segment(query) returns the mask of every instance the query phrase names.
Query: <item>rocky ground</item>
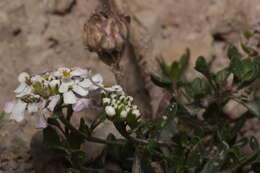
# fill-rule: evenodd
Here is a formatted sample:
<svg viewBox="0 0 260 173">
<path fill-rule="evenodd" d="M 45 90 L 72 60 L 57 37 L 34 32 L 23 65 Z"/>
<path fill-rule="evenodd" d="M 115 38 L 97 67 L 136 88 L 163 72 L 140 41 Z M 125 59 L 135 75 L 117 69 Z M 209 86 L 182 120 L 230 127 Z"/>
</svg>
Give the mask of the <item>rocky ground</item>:
<svg viewBox="0 0 260 173">
<path fill-rule="evenodd" d="M 30 0 L 0 0 L 0 75 L 0 108 L 3 108 L 5 102 L 14 97 L 13 91 L 17 85 L 17 75 L 23 71 L 37 73 L 60 66 L 75 66 L 88 67 L 102 74 L 108 83 L 114 83 L 115 79 L 109 67 L 100 62 L 96 55 L 87 51 L 82 43 L 82 33 L 83 25 L 98 4 L 98 0 L 44 0 L 40 1 Z M 154 60 L 154 56 L 161 54 L 168 62 L 177 59 L 189 46 L 192 55 L 191 66 L 197 56 L 202 55 L 210 58 L 216 54 L 216 59 L 212 70 L 217 70 L 225 65 L 227 60 L 224 53 L 229 43 L 233 43 L 238 44 L 242 30 L 257 22 L 260 18 L 260 0 L 254 0 L 247 1 L 243 0 L 188 0 L 184 1 L 180 0 L 133 0 L 129 1 L 125 0 L 116 0 L 117 3 L 122 6 L 126 13 L 130 14 L 133 20 L 141 26 L 145 32 L 139 37 L 140 41 L 148 35 L 152 42 L 148 45 L 146 50 L 149 54 L 140 59 L 139 66 L 146 65 L 145 69 L 149 72 L 156 70 Z M 34 172 L 31 162 L 32 158 L 30 154 L 30 145 L 31 137 L 37 132 L 33 126 L 37 120 L 37 116 L 29 117 L 21 123 L 10 122 L 6 116 L 0 126 L 0 173 L 27 173 Z M 152 93 L 153 100 L 159 100 L 160 91 Z M 191 77 L 195 74 L 191 69 L 187 75 Z M 138 94 L 138 89 L 135 90 L 137 96 Z"/>
</svg>

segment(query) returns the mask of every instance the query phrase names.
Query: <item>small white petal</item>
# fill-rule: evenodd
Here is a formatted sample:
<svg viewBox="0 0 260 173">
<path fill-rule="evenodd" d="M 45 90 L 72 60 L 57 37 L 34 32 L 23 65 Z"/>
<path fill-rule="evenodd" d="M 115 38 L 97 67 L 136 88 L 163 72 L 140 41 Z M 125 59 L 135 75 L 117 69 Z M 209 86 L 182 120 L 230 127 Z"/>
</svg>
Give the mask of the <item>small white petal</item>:
<svg viewBox="0 0 260 173">
<path fill-rule="evenodd" d="M 39 124 L 36 125 L 36 128 L 39 129 L 43 129 L 47 127 L 48 126 L 47 119 L 47 118 L 43 112 L 42 111 L 39 117 Z"/>
<path fill-rule="evenodd" d="M 111 117 L 115 115 L 116 114 L 115 109 L 111 106 L 106 106 L 105 109 L 106 114 Z"/>
<path fill-rule="evenodd" d="M 55 107 L 60 99 L 60 95 L 54 95 L 56 96 L 51 96 L 50 99 L 51 100 L 47 108 L 51 111 L 53 111 Z"/>
<path fill-rule="evenodd" d="M 109 98 L 103 98 L 102 100 L 103 104 L 110 104 L 111 103 L 111 99 Z"/>
<path fill-rule="evenodd" d="M 167 120 L 167 116 L 162 116 L 163 120 Z"/>
<path fill-rule="evenodd" d="M 103 82 L 103 77 L 99 74 L 97 74 L 93 76 L 92 79 L 95 83 L 100 84 L 104 83 Z"/>
<path fill-rule="evenodd" d="M 42 102 L 37 103 L 38 105 L 39 110 L 40 109 L 44 109 L 46 105 L 47 101 L 45 100 L 40 101 Z"/>
<path fill-rule="evenodd" d="M 79 68 L 78 66 L 76 69 L 75 67 L 73 71 L 70 72 L 72 73 L 70 73 L 72 77 L 75 76 L 87 76 L 87 70 Z"/>
<path fill-rule="evenodd" d="M 62 76 L 62 72 L 60 71 L 57 71 L 53 72 L 53 75 L 56 77 L 61 77 Z"/>
<path fill-rule="evenodd" d="M 21 93 L 17 93 L 16 96 L 17 97 L 23 97 L 23 96 L 32 94 L 32 87 L 28 86 L 27 85 Z"/>
<path fill-rule="evenodd" d="M 70 85 L 67 83 L 62 83 L 59 88 L 59 92 L 62 93 L 64 93 L 68 91 Z"/>
<path fill-rule="evenodd" d="M 20 100 L 18 100 L 12 111 L 10 118 L 11 119 L 13 119 L 19 122 L 23 120 L 24 118 L 24 112 L 26 108 L 27 105 L 28 104 Z"/>
<path fill-rule="evenodd" d="M 126 118 L 128 113 L 127 111 L 123 110 L 122 112 L 121 110 L 120 117 L 122 118 Z"/>
<path fill-rule="evenodd" d="M 140 117 L 141 114 L 139 110 L 136 109 L 131 112 L 137 117 Z"/>
<path fill-rule="evenodd" d="M 72 91 L 70 91 L 63 94 L 64 99 L 63 97 L 63 99 L 65 104 L 75 104 L 77 101 L 77 99 L 75 95 Z"/>
<path fill-rule="evenodd" d="M 78 83 L 78 85 L 84 88 L 88 88 L 92 86 L 93 85 L 91 81 L 88 79 L 84 79 L 84 80 Z"/>
<path fill-rule="evenodd" d="M 27 105 L 28 112 L 30 113 L 34 113 L 38 111 L 38 103 L 31 103 Z"/>
<path fill-rule="evenodd" d="M 77 85 L 74 85 L 72 90 L 76 93 L 80 95 L 81 96 L 87 96 L 89 92 L 88 90 L 84 89 L 81 87 Z"/>
<path fill-rule="evenodd" d="M 5 105 L 4 109 L 5 113 L 11 113 L 13 109 L 16 104 L 16 100 L 12 100 L 14 101 L 7 102 Z"/>
<path fill-rule="evenodd" d="M 49 82 L 49 85 L 52 87 L 59 86 L 60 84 L 60 80 L 51 80 L 53 81 Z"/>
<path fill-rule="evenodd" d="M 31 80 L 34 84 L 36 82 L 40 82 L 44 81 L 44 78 L 39 75 L 34 75 L 36 76 L 31 77 Z"/>
<path fill-rule="evenodd" d="M 26 82 L 26 80 L 30 78 L 30 75 L 28 73 L 24 72 L 23 72 L 19 74 L 18 79 L 19 82 L 22 83 Z"/>
<path fill-rule="evenodd" d="M 26 83 L 22 83 L 13 91 L 16 93 L 22 93 L 25 89 L 27 86 L 27 84 Z"/>
</svg>

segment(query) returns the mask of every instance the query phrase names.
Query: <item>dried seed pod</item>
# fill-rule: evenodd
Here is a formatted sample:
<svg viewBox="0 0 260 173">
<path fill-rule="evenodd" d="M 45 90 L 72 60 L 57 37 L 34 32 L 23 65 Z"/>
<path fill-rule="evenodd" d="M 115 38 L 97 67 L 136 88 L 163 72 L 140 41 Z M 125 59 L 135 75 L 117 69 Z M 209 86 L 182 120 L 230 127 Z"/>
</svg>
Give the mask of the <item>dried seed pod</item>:
<svg viewBox="0 0 260 173">
<path fill-rule="evenodd" d="M 116 14 L 112 12 L 108 13 L 102 12 L 97 13 L 93 14 L 84 26 L 84 40 L 85 44 L 90 51 L 97 52 L 101 59 L 106 63 L 110 65 L 116 63 L 120 60 L 120 56 L 124 48 L 128 38 L 129 32 L 128 26 L 130 22 L 126 16 Z"/>
</svg>

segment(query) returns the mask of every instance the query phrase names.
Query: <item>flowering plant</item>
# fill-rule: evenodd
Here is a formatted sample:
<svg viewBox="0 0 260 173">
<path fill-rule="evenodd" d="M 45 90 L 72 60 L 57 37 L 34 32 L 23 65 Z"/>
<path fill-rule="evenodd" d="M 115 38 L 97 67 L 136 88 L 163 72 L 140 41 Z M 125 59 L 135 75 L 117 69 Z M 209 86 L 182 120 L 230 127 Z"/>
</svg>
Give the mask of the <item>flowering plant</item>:
<svg viewBox="0 0 260 173">
<path fill-rule="evenodd" d="M 260 117 L 260 102 L 254 98 L 254 89 L 250 86 L 260 75 L 260 58 L 258 50 L 259 45 L 252 45 L 250 40 L 260 39 L 246 31 L 245 36 L 250 43 L 241 45 L 245 52 L 241 53 L 234 45 L 230 46 L 227 55 L 230 61 L 227 67 L 215 73 L 210 70 L 209 64 L 204 57 L 200 56 L 196 62 L 195 69 L 204 76 L 197 77 L 191 81 L 187 80 L 183 74 L 188 64 L 190 54 L 188 50 L 179 60 L 168 64 L 162 59 L 157 59 L 161 69 L 161 75 L 151 75 L 151 80 L 158 86 L 164 89 L 166 94 L 159 107 L 157 119 L 151 120 L 144 120 L 141 112 L 135 103 L 133 97 L 127 95 L 121 86 L 117 85 L 109 87 L 103 84 L 103 77 L 99 74 L 92 75 L 89 70 L 77 67 L 71 68 L 62 67 L 54 71 L 48 71 L 35 76 L 25 72 L 18 75 L 19 86 L 15 91 L 16 99 L 6 104 L 5 112 L 10 114 L 10 118 L 19 122 L 24 119 L 25 111 L 32 113 L 39 113 L 39 123 L 36 127 L 43 129 L 44 142 L 50 149 L 64 153 L 64 164 L 70 173 L 91 172 L 116 172 L 153 173 L 159 170 L 168 173 L 206 173 L 254 171 L 259 173 L 260 157 L 260 148 L 255 136 L 247 137 L 243 136 L 240 132 L 246 121 L 253 117 Z M 85 38 L 88 46 L 92 51 L 96 51 L 103 61 L 119 70 L 119 62 L 128 34 L 128 22 L 125 17 L 115 14 L 111 11 L 92 16 L 85 29 Z M 92 107 L 99 108 L 100 115 L 89 125 L 81 118 L 79 126 L 75 126 L 71 121 L 74 112 L 78 112 Z M 106 144 L 106 148 L 94 161 L 85 161 L 86 153 L 82 148 L 82 143 L 87 142 Z M 110 120 L 123 138 L 116 138 L 114 134 L 109 134 L 106 139 L 96 137 L 93 133 L 96 128 L 106 120 Z M 235 101 L 247 109 L 239 118 L 233 119 L 223 109 L 231 100 Z M 107 168 L 106 162 L 111 160 L 118 164 L 118 169 Z M 242 151 L 245 146 L 250 148 L 249 154 Z M 259 28 L 255 28 L 257 37 Z"/>
</svg>

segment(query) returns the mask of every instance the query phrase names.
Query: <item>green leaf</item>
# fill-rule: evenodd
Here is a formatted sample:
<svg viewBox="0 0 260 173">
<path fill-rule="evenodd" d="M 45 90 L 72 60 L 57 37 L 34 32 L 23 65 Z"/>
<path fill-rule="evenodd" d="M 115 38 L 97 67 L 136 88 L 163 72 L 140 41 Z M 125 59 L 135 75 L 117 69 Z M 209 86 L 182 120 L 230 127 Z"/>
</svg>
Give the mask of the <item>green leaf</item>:
<svg viewBox="0 0 260 173">
<path fill-rule="evenodd" d="M 253 37 L 254 35 L 251 31 L 247 30 L 246 29 L 243 33 L 244 37 L 247 39 L 249 39 Z"/>
<path fill-rule="evenodd" d="M 242 62 L 243 66 L 242 67 L 242 75 L 241 80 L 244 82 L 254 81 L 256 78 L 258 74 L 258 66 L 249 58 L 245 59 Z"/>
<path fill-rule="evenodd" d="M 254 151 L 259 150 L 259 144 L 257 139 L 253 136 L 252 136 L 249 141 L 250 148 Z"/>
<path fill-rule="evenodd" d="M 199 78 L 195 78 L 190 84 L 185 87 L 185 90 L 188 95 L 192 98 L 194 99 L 198 99 L 202 98 L 207 95 L 210 91 L 210 87 L 206 79 Z"/>
<path fill-rule="evenodd" d="M 190 56 L 190 52 L 189 49 L 187 49 L 185 54 L 181 55 L 183 56 L 181 57 L 179 62 L 176 61 L 172 62 L 171 67 L 171 76 L 172 82 L 177 86 L 181 79 L 181 77 L 183 73 L 187 67 L 189 60 Z"/>
<path fill-rule="evenodd" d="M 232 58 L 230 64 L 230 68 L 234 75 L 238 80 L 242 80 L 243 72 L 243 65 L 240 59 L 241 58 L 233 57 Z"/>
<path fill-rule="evenodd" d="M 174 61 L 171 66 L 171 78 L 173 83 L 176 84 L 177 84 L 181 77 L 181 73 L 180 64 L 178 62 Z"/>
<path fill-rule="evenodd" d="M 230 71 L 228 68 L 226 68 L 222 70 L 218 72 L 217 71 L 215 82 L 216 80 L 217 85 L 221 88 L 226 86 L 227 82 L 227 80 L 231 72 Z"/>
<path fill-rule="evenodd" d="M 199 72 L 206 76 L 206 77 L 210 77 L 210 73 L 208 65 L 205 58 L 203 56 L 199 56 L 201 57 L 198 57 L 196 62 L 195 69 Z"/>
<path fill-rule="evenodd" d="M 85 122 L 84 118 L 81 118 L 80 120 L 80 124 L 79 131 L 80 131 L 86 134 L 86 135 L 90 135 L 91 134 L 90 130 L 88 126 Z"/>
<path fill-rule="evenodd" d="M 259 101 L 245 102 L 238 100 L 234 100 L 241 104 L 245 106 L 248 110 L 249 112 L 256 116 L 260 118 L 260 103 Z"/>
<path fill-rule="evenodd" d="M 163 76 L 168 77 L 170 77 L 171 70 L 171 66 L 166 63 L 162 57 L 158 57 L 160 58 L 156 58 L 157 62 L 159 65 Z"/>
<path fill-rule="evenodd" d="M 253 60 L 256 64 L 260 65 L 260 56 L 257 56 L 253 58 Z"/>
<path fill-rule="evenodd" d="M 233 58 L 232 60 L 231 58 L 231 65 L 230 63 L 231 70 L 234 74 L 235 78 L 234 81 L 236 84 L 239 83 L 243 84 L 242 87 L 245 84 L 249 84 L 256 79 L 259 74 L 259 66 L 250 58 L 248 58 L 241 60 L 237 58 Z"/>
<path fill-rule="evenodd" d="M 241 46 L 244 52 L 250 55 L 252 51 L 252 49 L 246 45 L 242 43 L 241 42 Z"/>
<path fill-rule="evenodd" d="M 172 82 L 169 80 L 163 79 L 160 77 L 152 74 L 151 77 L 152 82 L 156 85 L 163 88 L 168 89 L 170 89 L 172 86 Z"/>
<path fill-rule="evenodd" d="M 53 127 L 50 126 L 46 127 L 43 131 L 43 139 L 44 143 L 50 147 L 60 146 L 61 145 L 60 138 L 57 132 Z"/>
<path fill-rule="evenodd" d="M 189 62 L 190 56 L 190 50 L 188 49 L 186 49 L 186 53 L 182 55 L 182 56 L 179 62 L 180 70 L 182 74 L 187 67 Z"/>
<path fill-rule="evenodd" d="M 235 59 L 240 59 L 242 56 L 239 52 L 237 48 L 233 45 L 230 45 L 228 49 L 228 56 L 230 60 Z"/>
</svg>

